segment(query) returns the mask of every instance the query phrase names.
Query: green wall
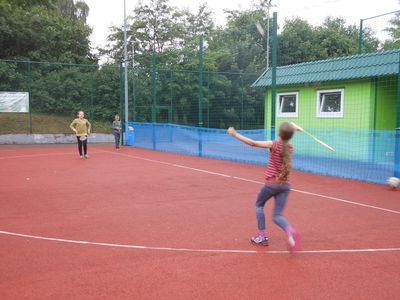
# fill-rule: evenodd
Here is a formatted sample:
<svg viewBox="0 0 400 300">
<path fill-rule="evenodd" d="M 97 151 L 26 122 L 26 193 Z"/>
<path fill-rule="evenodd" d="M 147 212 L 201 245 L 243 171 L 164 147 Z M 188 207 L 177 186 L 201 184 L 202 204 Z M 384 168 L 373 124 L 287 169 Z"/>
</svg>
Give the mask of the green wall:
<svg viewBox="0 0 400 300">
<path fill-rule="evenodd" d="M 286 92 L 299 92 L 298 109 L 298 117 L 283 118 L 278 116 L 276 119 L 278 124 L 285 121 L 292 121 L 297 123 L 304 127 L 311 128 L 336 128 L 359 129 L 370 129 L 372 120 L 372 111 L 371 109 L 373 105 L 371 97 L 371 79 L 368 79 L 354 81 L 322 83 L 317 85 L 309 84 L 286 87 L 278 87 L 277 93 Z M 317 91 L 326 89 L 344 89 L 344 114 L 342 118 L 323 118 L 317 117 Z M 266 97 L 266 103 L 265 107 L 266 113 L 265 122 L 266 128 L 270 128 L 271 112 L 271 93 L 269 88 Z"/>
<path fill-rule="evenodd" d="M 338 128 L 376 130 L 393 130 L 396 125 L 396 104 L 397 82 L 395 77 L 384 77 L 378 78 L 322 83 L 317 85 L 311 84 L 278 87 L 277 93 L 288 92 L 299 92 L 298 117 L 284 118 L 280 117 L 276 117 L 276 122 L 279 126 L 280 122 L 291 121 L 298 123 L 304 127 L 311 128 Z M 343 118 L 320 118 L 316 116 L 317 104 L 317 91 L 325 89 L 340 89 L 344 89 L 344 114 Z M 265 128 L 271 128 L 271 89 L 268 87 L 265 98 Z"/>
<path fill-rule="evenodd" d="M 330 152 L 303 134 L 296 134 L 293 142 L 296 146 L 296 153 L 301 154 L 307 154 L 311 151 L 313 155 L 327 157 L 372 161 L 385 159 L 384 154 L 391 151 L 391 145 L 383 147 L 379 136 L 371 134 L 370 130 L 393 130 L 396 116 L 396 79 L 388 78 L 371 78 L 315 84 L 307 84 L 292 86 L 281 86 L 277 88 L 277 93 L 286 92 L 299 92 L 298 107 L 298 116 L 288 118 L 276 117 L 276 126 L 285 121 L 294 122 L 309 130 L 323 140 L 335 148 L 335 153 Z M 342 118 L 323 118 L 317 117 L 317 91 L 326 89 L 344 89 L 344 113 Z M 271 89 L 269 88 L 266 93 L 265 118 L 265 129 L 271 129 Z M 267 139 L 271 138 L 270 130 L 267 130 Z"/>
<path fill-rule="evenodd" d="M 396 105 L 397 85 L 397 81 L 396 77 L 384 77 L 378 79 L 376 88 L 377 92 L 376 118 L 376 130 L 394 130 L 396 126 Z"/>
</svg>

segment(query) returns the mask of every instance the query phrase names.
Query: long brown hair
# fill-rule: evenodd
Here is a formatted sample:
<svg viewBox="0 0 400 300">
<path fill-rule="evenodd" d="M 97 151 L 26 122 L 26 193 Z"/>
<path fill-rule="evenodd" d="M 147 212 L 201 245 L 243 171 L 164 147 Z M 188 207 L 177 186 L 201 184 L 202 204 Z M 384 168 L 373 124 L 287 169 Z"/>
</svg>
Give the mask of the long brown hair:
<svg viewBox="0 0 400 300">
<path fill-rule="evenodd" d="M 283 143 L 283 147 L 281 155 L 282 159 L 282 162 L 281 171 L 277 178 L 278 182 L 285 182 L 287 181 L 291 171 L 292 165 L 290 149 L 289 141 L 292 137 L 294 133 L 294 129 L 292 125 L 287 122 L 285 122 L 280 125 L 279 130 L 279 136 Z"/>
</svg>

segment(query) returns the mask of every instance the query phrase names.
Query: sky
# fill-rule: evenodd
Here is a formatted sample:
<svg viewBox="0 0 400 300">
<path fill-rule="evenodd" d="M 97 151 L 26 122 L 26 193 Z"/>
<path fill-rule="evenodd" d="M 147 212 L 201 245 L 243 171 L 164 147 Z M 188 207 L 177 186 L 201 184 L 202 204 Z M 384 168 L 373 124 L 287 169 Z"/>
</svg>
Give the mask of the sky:
<svg viewBox="0 0 400 300">
<path fill-rule="evenodd" d="M 293 0 L 272 0 L 273 7 L 271 12 L 278 12 L 278 24 L 283 24 L 284 20 L 299 17 L 306 20 L 313 25 L 320 25 L 327 16 L 341 17 L 345 18 L 348 24 L 355 24 L 359 25 L 361 19 L 363 19 L 393 11 L 400 10 L 399 0 L 379 0 L 377 5 L 371 1 L 365 0 L 303 0 L 299 1 Z M 84 0 L 90 7 L 88 23 L 92 28 L 93 32 L 91 36 L 92 47 L 105 46 L 110 26 L 117 26 L 123 24 L 124 8 L 124 0 Z M 219 25 L 224 25 L 226 21 L 223 9 L 237 9 L 242 10 L 251 9 L 253 1 L 239 0 L 204 0 L 200 1 L 188 0 L 170 0 L 171 5 L 179 7 L 186 7 L 195 12 L 200 3 L 206 2 L 210 8 L 214 11 L 214 20 Z M 385 37 L 383 30 L 387 24 L 388 19 L 392 16 L 383 17 L 365 21 L 364 24 L 375 29 L 381 38 Z M 127 14 L 128 16 L 140 0 L 126 0 L 126 7 Z"/>
</svg>

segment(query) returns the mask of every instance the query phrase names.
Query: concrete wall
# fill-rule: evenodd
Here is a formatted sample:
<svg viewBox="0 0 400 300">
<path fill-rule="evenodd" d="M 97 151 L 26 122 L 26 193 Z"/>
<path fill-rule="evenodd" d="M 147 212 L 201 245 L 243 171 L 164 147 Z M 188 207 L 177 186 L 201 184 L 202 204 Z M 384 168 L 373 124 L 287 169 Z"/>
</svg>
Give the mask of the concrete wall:
<svg viewBox="0 0 400 300">
<path fill-rule="evenodd" d="M 61 144 L 76 143 L 77 141 L 76 136 L 72 134 L 9 134 L 5 135 L 0 135 L 0 144 Z M 88 138 L 88 143 L 109 143 L 114 142 L 114 138 L 112 134 L 108 134 L 92 133 Z"/>
</svg>

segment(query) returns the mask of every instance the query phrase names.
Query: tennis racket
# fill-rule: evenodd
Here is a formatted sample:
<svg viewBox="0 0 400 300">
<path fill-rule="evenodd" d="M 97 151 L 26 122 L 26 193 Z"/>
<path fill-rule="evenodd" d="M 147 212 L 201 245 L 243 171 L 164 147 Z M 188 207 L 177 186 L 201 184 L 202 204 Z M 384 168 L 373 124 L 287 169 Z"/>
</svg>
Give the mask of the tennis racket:
<svg viewBox="0 0 400 300">
<path fill-rule="evenodd" d="M 334 148 L 333 148 L 313 135 L 298 125 L 293 122 L 290 123 L 297 128 L 300 131 L 304 133 L 312 138 L 317 142 L 328 149 L 334 152 L 335 152 Z"/>
</svg>

